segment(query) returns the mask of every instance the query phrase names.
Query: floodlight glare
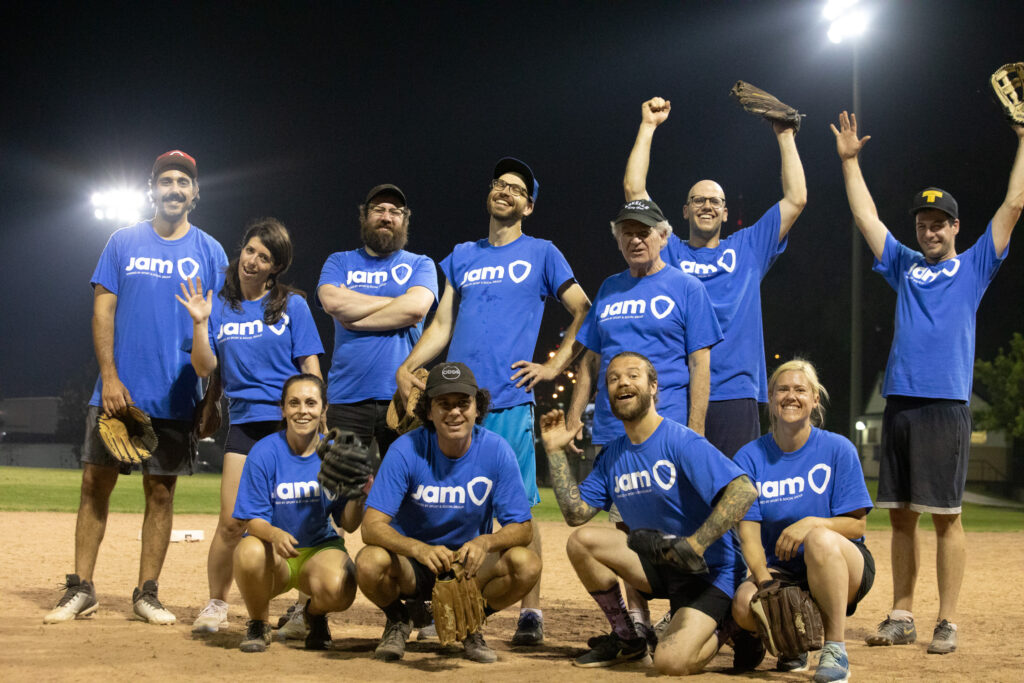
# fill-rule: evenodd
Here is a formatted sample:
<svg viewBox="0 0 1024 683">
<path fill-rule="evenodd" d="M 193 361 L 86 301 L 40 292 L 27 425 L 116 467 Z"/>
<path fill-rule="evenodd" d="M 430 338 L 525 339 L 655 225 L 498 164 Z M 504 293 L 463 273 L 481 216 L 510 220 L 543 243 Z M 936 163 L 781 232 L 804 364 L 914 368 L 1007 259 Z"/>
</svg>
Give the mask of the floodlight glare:
<svg viewBox="0 0 1024 683">
<path fill-rule="evenodd" d="M 823 16 L 831 22 L 827 35 L 828 39 L 835 44 L 841 43 L 845 39 L 860 36 L 866 31 L 868 23 L 868 14 L 864 8 L 854 8 L 858 0 L 830 0 L 823 11 Z"/>
<path fill-rule="evenodd" d="M 91 203 L 95 207 L 94 216 L 99 220 L 114 220 L 125 223 L 132 223 L 138 221 L 141 216 L 141 210 L 145 203 L 145 194 L 138 190 L 121 188 L 102 192 L 94 192 L 91 197 Z"/>
<path fill-rule="evenodd" d="M 867 428 L 866 424 L 862 421 L 858 420 L 855 424 L 855 427 L 857 431 L 865 431 Z"/>
<path fill-rule="evenodd" d="M 854 5 L 857 4 L 858 0 L 829 0 L 823 9 L 822 13 L 825 19 L 832 22 L 836 19 L 848 9 Z"/>
</svg>

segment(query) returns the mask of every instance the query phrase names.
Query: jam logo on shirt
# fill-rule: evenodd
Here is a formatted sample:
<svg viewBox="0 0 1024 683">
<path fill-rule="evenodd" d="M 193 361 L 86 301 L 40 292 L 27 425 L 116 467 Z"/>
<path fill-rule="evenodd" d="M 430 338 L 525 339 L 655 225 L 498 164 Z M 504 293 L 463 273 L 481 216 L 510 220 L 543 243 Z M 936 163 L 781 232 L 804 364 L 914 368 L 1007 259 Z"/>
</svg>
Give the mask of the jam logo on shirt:
<svg viewBox="0 0 1024 683">
<path fill-rule="evenodd" d="M 614 483 L 614 494 L 626 494 L 637 493 L 651 489 L 652 482 L 662 489 L 668 491 L 675 485 L 677 473 L 674 464 L 667 460 L 661 459 L 654 463 L 650 470 L 642 470 L 621 474 L 616 477 Z"/>
<path fill-rule="evenodd" d="M 346 287 L 355 284 L 364 284 L 378 287 L 386 284 L 389 280 L 389 272 L 385 270 L 375 271 L 349 270 L 346 276 Z M 404 263 L 394 265 L 390 270 L 390 275 L 398 285 L 403 285 L 408 281 L 413 271 L 412 266 Z"/>
<path fill-rule="evenodd" d="M 818 495 L 824 494 L 831 477 L 831 467 L 823 463 L 819 463 L 809 470 L 806 477 L 798 476 L 775 481 L 765 481 L 756 483 L 759 498 L 767 502 L 771 502 L 777 499 L 784 499 L 796 497 L 802 495 L 805 489 L 805 485 Z M 820 484 L 816 479 L 821 479 Z"/>
<path fill-rule="evenodd" d="M 689 261 L 683 260 L 679 262 L 680 270 L 685 273 L 693 275 L 699 278 L 704 278 L 709 277 L 719 272 L 719 267 L 726 272 L 730 273 L 735 270 L 737 258 L 735 250 L 727 247 L 717 261 L 717 266 L 714 264 L 705 264 L 694 261 Z"/>
<path fill-rule="evenodd" d="M 411 497 L 415 501 L 427 504 L 428 507 L 464 507 L 467 496 L 478 507 L 483 505 L 489 497 L 493 487 L 493 482 L 486 477 L 478 476 L 467 483 L 465 487 L 456 485 L 456 486 L 419 485 Z"/>
<path fill-rule="evenodd" d="M 320 496 L 320 487 L 316 480 L 301 482 L 282 482 L 278 484 L 275 489 L 274 496 L 279 501 L 298 501 L 314 499 L 319 500 Z"/>
<path fill-rule="evenodd" d="M 614 319 L 643 318 L 648 310 L 657 319 L 662 319 L 669 315 L 675 307 L 675 302 L 666 295 L 658 295 L 649 300 L 639 299 L 627 299 L 605 304 L 604 308 L 599 316 L 599 320 Z"/>
<path fill-rule="evenodd" d="M 918 284 L 928 284 L 936 280 L 941 274 L 951 278 L 958 272 L 960 265 L 959 258 L 952 258 L 941 270 L 937 271 L 932 270 L 924 264 L 915 263 L 906 271 L 906 278 Z"/>
<path fill-rule="evenodd" d="M 516 284 L 523 282 L 529 275 L 533 267 L 529 262 L 522 260 L 517 260 L 508 264 L 507 268 L 501 265 L 493 266 L 484 266 L 466 271 L 459 286 L 464 287 L 468 285 L 494 284 L 503 281 L 506 275 Z"/>
<path fill-rule="evenodd" d="M 143 274 L 158 277 L 163 279 L 170 278 L 175 268 L 175 263 L 168 259 L 140 256 L 132 256 L 124 272 L 131 274 Z M 198 262 L 190 257 L 185 257 L 178 260 L 176 264 L 178 273 L 182 280 L 188 280 L 194 277 L 198 272 L 200 267 Z"/>
<path fill-rule="evenodd" d="M 238 322 L 234 321 L 223 323 L 219 327 L 216 339 L 219 341 L 225 338 L 234 339 L 250 339 L 262 336 L 264 329 L 264 322 L 258 319 L 252 321 Z M 285 332 L 290 321 L 289 316 L 284 312 L 279 322 L 275 325 L 268 326 L 273 333 L 279 336 Z"/>
</svg>

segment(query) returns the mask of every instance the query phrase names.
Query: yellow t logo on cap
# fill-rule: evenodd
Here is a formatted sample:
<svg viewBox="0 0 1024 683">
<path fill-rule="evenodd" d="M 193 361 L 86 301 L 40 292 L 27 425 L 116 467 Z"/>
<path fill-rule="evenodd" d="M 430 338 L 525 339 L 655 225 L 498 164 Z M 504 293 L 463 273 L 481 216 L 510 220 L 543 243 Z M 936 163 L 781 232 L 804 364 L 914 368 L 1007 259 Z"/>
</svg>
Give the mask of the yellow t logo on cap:
<svg viewBox="0 0 1024 683">
<path fill-rule="evenodd" d="M 943 196 L 942 192 L 934 190 L 927 190 L 922 192 L 922 197 L 926 198 L 928 203 L 934 203 L 935 199 Z"/>
</svg>

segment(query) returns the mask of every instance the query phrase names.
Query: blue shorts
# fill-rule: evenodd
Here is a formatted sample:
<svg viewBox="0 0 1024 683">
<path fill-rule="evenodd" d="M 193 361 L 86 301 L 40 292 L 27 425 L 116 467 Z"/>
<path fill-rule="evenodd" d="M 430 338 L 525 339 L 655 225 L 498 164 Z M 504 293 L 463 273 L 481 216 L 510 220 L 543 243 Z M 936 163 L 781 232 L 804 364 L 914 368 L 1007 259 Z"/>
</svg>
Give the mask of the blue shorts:
<svg viewBox="0 0 1024 683">
<path fill-rule="evenodd" d="M 482 426 L 502 436 L 511 446 L 515 452 L 522 478 L 531 507 L 540 503 L 540 496 L 536 478 L 536 460 L 534 436 L 534 404 L 527 403 L 507 408 L 489 411 L 485 418 Z"/>
</svg>

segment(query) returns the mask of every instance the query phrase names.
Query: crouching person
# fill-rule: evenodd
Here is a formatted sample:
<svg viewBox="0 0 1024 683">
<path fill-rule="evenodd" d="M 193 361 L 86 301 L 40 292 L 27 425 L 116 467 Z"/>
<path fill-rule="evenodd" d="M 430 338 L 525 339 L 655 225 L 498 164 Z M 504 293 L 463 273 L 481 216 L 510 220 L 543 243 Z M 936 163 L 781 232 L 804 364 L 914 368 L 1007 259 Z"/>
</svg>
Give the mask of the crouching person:
<svg viewBox="0 0 1024 683">
<path fill-rule="evenodd" d="M 248 532 L 234 551 L 234 577 L 250 617 L 241 647 L 242 652 L 264 652 L 271 641 L 271 628 L 268 622 L 270 598 L 296 588 L 310 597 L 304 606 L 309 632 L 304 642 L 307 650 L 328 650 L 332 640 L 326 613 L 346 610 L 353 602 L 356 588 L 355 570 L 344 543 L 331 524 L 332 515 L 344 531 L 353 532 L 361 521 L 365 496 L 353 500 L 335 499 L 320 488 L 317 480 L 321 463 L 315 452 L 321 439 L 319 428 L 326 405 L 326 388 L 320 377 L 306 373 L 289 378 L 284 386 L 281 404 L 285 429 L 261 440 L 252 447 L 244 466 L 233 516 L 247 524 Z"/>
<path fill-rule="evenodd" d="M 402 658 L 412 625 L 405 600 L 430 600 L 436 578 L 451 569 L 453 562 L 462 562 L 467 576 L 475 580 L 485 601 L 484 612 L 487 616 L 519 601 L 535 585 L 541 570 L 541 558 L 527 547 L 532 537 L 532 515 L 514 453 L 506 440 L 479 425 L 488 411 L 489 392 L 478 388 L 472 370 L 460 363 L 443 363 L 431 369 L 415 412 L 424 425 L 394 441 L 381 465 L 368 499 L 361 535 L 366 546 L 356 558 L 358 588 L 383 611 L 388 621 L 374 657 L 389 662 Z M 466 658 L 487 664 L 498 658 L 477 630 L 463 641 Z M 502 527 L 493 532 L 493 517 Z"/>
</svg>

